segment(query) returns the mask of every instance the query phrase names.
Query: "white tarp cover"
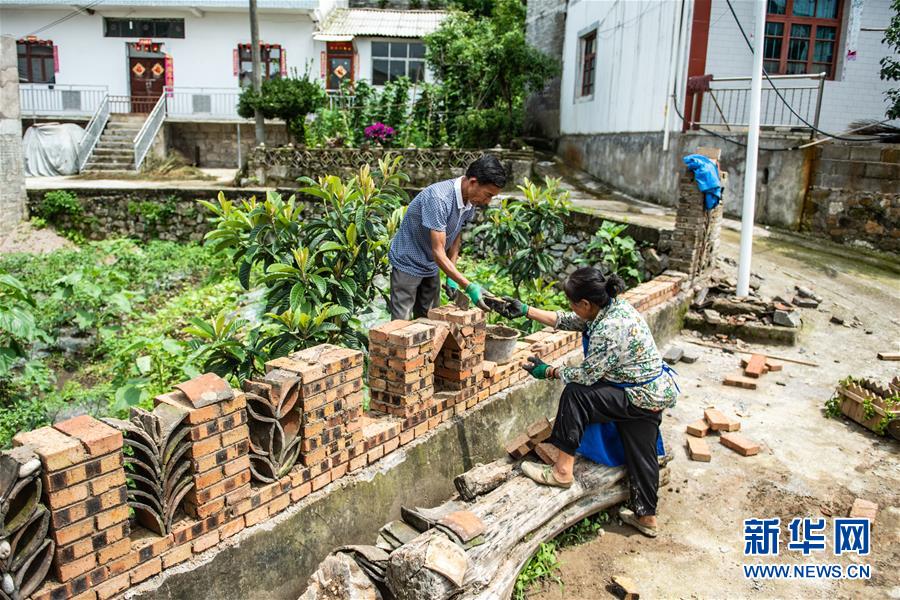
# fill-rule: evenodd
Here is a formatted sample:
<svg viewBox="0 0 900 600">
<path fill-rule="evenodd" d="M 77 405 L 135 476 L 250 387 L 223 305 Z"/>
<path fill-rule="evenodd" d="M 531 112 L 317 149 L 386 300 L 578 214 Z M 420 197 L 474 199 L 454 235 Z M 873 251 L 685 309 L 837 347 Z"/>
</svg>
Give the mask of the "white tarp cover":
<svg viewBox="0 0 900 600">
<path fill-rule="evenodd" d="M 77 154 L 78 146 L 84 134 L 84 130 L 77 124 L 44 123 L 36 124 L 26 130 L 23 141 L 25 160 L 25 176 L 51 176 L 76 174 L 78 170 L 78 161 Z"/>
</svg>

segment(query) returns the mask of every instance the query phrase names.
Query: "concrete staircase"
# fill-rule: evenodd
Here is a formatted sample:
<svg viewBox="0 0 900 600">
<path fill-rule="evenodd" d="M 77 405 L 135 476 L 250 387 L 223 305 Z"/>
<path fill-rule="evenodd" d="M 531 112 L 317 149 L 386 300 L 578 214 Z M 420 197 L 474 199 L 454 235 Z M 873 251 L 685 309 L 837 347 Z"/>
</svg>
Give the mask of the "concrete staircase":
<svg viewBox="0 0 900 600">
<path fill-rule="evenodd" d="M 134 170 L 134 155 L 133 140 L 145 122 L 146 115 L 136 115 L 112 114 L 109 119 L 93 152 L 84 170 L 90 172 L 117 172 Z"/>
</svg>

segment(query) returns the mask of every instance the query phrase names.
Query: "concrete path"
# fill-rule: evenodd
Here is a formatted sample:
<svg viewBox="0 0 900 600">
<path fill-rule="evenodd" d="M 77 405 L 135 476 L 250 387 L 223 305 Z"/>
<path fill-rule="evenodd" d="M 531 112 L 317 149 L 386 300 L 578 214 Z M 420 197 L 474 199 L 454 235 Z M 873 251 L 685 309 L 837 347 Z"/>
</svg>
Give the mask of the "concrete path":
<svg viewBox="0 0 900 600">
<path fill-rule="evenodd" d="M 206 180 L 198 179 L 176 180 L 110 179 L 89 179 L 75 176 L 31 177 L 26 178 L 26 190 L 82 189 L 106 188 L 111 189 L 152 189 L 156 188 L 179 189 L 214 188 L 218 189 L 231 188 L 236 169 L 199 169 L 205 174 L 214 178 Z"/>
<path fill-rule="evenodd" d="M 900 351 L 900 261 L 895 257 L 858 253 L 850 248 L 757 227 L 752 270 L 763 278 L 761 293 L 793 296 L 794 284 L 812 288 L 825 299 L 818 310 L 803 310 L 803 328 L 799 344 L 793 348 L 752 346 L 754 351 L 793 356 L 818 363 L 818 367 L 785 364 L 783 372 L 764 375 L 756 392 L 721 385 L 724 375 L 738 371 L 738 356 L 690 344 L 696 337 L 685 331 L 672 342 L 700 353 L 698 363 L 677 365 L 683 396 L 664 418 L 662 430 L 669 451 L 674 454 L 670 484 L 661 491 L 659 510 L 661 535 L 653 541 L 619 525 L 610 525 L 605 535 L 589 543 L 560 552 L 563 588 L 555 584 L 527 596 L 532 599 L 603 598 L 611 575 L 625 575 L 635 581 L 643 598 L 812 598 L 900 598 L 900 462 L 900 442 L 878 437 L 852 422 L 825 418 L 823 408 L 838 381 L 848 376 L 869 377 L 885 382 L 900 374 L 899 363 L 875 360 L 877 351 Z M 844 517 L 857 496 L 879 503 L 880 510 L 873 528 L 873 550 L 868 557 L 834 556 L 831 533 L 827 551 L 806 556 L 788 549 L 788 523 L 795 517 L 826 518 L 830 529 L 833 516 Z M 685 425 L 702 417 L 704 407 L 715 406 L 742 421 L 741 433 L 763 445 L 760 455 L 745 459 L 720 444 L 714 435 L 707 438 L 713 454 L 710 464 L 690 461 L 685 450 Z M 790 580 L 746 579 L 742 564 L 871 564 L 871 581 Z M 781 517 L 781 554 L 778 558 L 750 559 L 744 557 L 743 519 Z M 739 224 L 731 220 L 722 234 L 722 269 L 735 276 L 739 244 Z M 830 324 L 831 311 L 857 316 L 863 326 L 854 328 Z"/>
</svg>

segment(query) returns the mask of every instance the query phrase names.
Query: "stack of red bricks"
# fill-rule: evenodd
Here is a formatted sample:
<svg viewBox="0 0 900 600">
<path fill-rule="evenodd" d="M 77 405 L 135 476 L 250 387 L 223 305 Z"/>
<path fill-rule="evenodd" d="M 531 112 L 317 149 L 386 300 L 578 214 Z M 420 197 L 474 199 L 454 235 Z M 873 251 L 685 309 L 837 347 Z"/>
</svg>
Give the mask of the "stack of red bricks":
<svg viewBox="0 0 900 600">
<path fill-rule="evenodd" d="M 680 292 L 682 283 L 686 277 L 683 273 L 669 271 L 624 292 L 620 297 L 630 303 L 640 312 L 645 312 L 651 308 L 665 302 L 674 297 Z"/>
<path fill-rule="evenodd" d="M 414 429 L 423 425 L 426 431 L 428 419 L 437 414 L 438 408 L 434 400 L 435 363 L 434 357 L 439 347 L 435 348 L 435 337 L 438 330 L 433 324 L 396 320 L 371 329 L 369 335 L 369 348 L 370 360 L 369 369 L 370 409 L 402 418 L 402 430 Z"/>
<path fill-rule="evenodd" d="M 194 481 L 194 489 L 185 497 L 184 508 L 189 515 L 201 519 L 224 512 L 226 506 L 232 506 L 249 495 L 250 490 L 249 431 L 247 425 L 245 393 L 232 389 L 222 378 L 210 373 L 176 386 L 177 390 L 157 397 L 155 402 L 168 404 L 187 411 L 186 422 L 190 428 L 191 447 L 189 454 L 191 458 Z"/>
<path fill-rule="evenodd" d="M 447 305 L 429 310 L 428 320 L 446 323 L 449 327 L 449 334 L 436 356 L 434 363 L 435 389 L 440 392 L 456 392 L 456 403 L 465 403 L 468 408 L 478 402 L 479 385 L 483 375 L 481 370 L 484 354 L 486 331 L 485 315 L 480 309 L 464 310 L 451 305 Z"/>
<path fill-rule="evenodd" d="M 45 500 L 50 509 L 51 533 L 55 543 L 54 571 L 59 581 L 65 583 L 58 595 L 67 597 L 80 594 L 105 580 L 110 574 L 107 565 L 130 551 L 126 481 L 122 454 L 123 438 L 121 432 L 89 416 L 80 416 L 54 425 L 14 436 L 14 446 L 27 445 L 39 456 L 43 465 L 42 481 Z"/>
<path fill-rule="evenodd" d="M 350 469 L 350 461 L 365 452 L 361 428 L 362 398 L 363 353 L 329 344 L 321 344 L 266 363 L 270 375 L 277 368 L 297 378 L 298 394 L 297 407 L 300 412 L 301 440 L 300 456 L 303 465 L 307 468 L 313 492 L 343 475 Z M 301 479 L 308 476 L 303 472 Z"/>
</svg>

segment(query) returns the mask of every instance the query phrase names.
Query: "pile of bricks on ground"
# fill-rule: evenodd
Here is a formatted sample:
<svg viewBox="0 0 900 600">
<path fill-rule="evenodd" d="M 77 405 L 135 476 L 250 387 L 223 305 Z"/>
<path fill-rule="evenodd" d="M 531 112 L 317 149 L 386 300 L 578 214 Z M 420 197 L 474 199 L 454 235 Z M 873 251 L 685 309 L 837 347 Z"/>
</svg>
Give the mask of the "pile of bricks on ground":
<svg viewBox="0 0 900 600">
<path fill-rule="evenodd" d="M 28 445 L 42 461 L 43 502 L 50 512 L 49 535 L 56 546 L 50 579 L 31 596 L 36 600 L 71 598 L 105 600 L 273 516 L 346 474 L 371 464 L 482 401 L 528 378 L 520 363 L 532 353 L 551 362 L 581 347 L 578 333 L 547 329 L 525 337 L 506 364 L 484 362 L 485 324 L 482 311 L 443 307 L 431 311 L 425 320 L 392 322 L 370 330 L 370 410 L 363 415 L 363 353 L 323 344 L 267 363 L 266 374 L 235 388 L 211 373 L 176 386 L 172 392 L 157 397 L 154 413 L 184 413 L 184 419 L 132 418 L 128 425 L 158 442 L 157 454 L 163 455 L 169 441 L 189 439 L 180 472 L 148 476 L 147 486 L 165 486 L 164 479 L 190 480 L 190 491 L 159 512 L 166 520 L 160 531 L 151 531 L 129 519 L 129 503 L 136 508 L 140 495 L 127 493 L 122 427 L 85 416 L 15 436 L 16 446 Z M 263 472 L 251 467 L 253 459 L 276 446 L 260 443 L 272 428 L 252 426 L 247 397 L 264 404 L 252 410 L 259 417 L 275 419 L 290 444 L 298 437 L 296 455 L 282 454 Z M 643 284 L 629 295 L 642 311 L 677 294 L 683 275 L 669 274 L 656 281 Z M 528 429 L 526 448 L 552 463 L 554 449 L 545 443 L 550 424 L 545 420 Z M 158 431 L 166 423 L 174 431 Z"/>
<path fill-rule="evenodd" d="M 705 438 L 711 432 L 719 434 L 719 439 L 721 444 L 741 455 L 747 457 L 759 454 L 760 446 L 740 433 L 741 423 L 738 419 L 728 416 L 715 408 L 706 408 L 703 418 L 688 425 L 686 429 L 686 439 L 688 452 L 691 459 L 696 461 L 705 462 L 711 462 L 711 449 Z"/>
<path fill-rule="evenodd" d="M 782 363 L 762 354 L 752 354 L 749 359 L 741 359 L 741 371 L 736 373 L 726 375 L 723 381 L 723 385 L 753 390 L 757 389 L 759 379 L 767 373 L 780 371 L 784 368 Z"/>
</svg>

